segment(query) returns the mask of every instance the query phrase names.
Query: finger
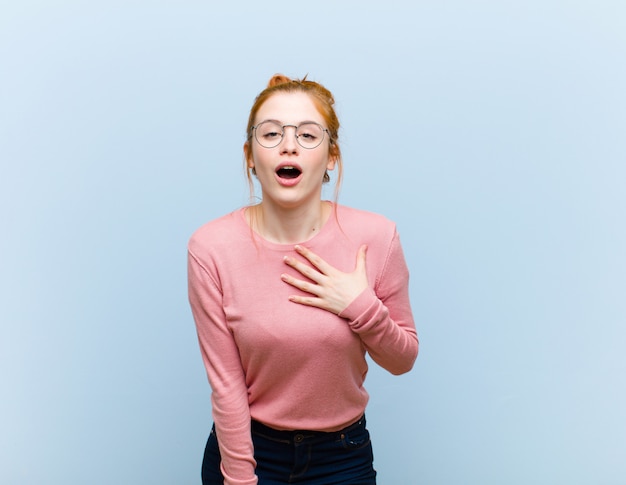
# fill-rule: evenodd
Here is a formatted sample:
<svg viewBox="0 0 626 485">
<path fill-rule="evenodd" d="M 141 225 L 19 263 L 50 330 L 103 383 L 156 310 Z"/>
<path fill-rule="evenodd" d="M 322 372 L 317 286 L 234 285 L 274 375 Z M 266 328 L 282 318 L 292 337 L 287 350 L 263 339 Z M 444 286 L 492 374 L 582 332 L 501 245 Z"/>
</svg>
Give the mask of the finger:
<svg viewBox="0 0 626 485">
<path fill-rule="evenodd" d="M 332 269 L 332 267 L 316 254 L 304 246 L 296 245 L 295 249 L 298 253 L 304 257 L 314 266 L 321 272 L 327 275 L 328 271 Z"/>
<path fill-rule="evenodd" d="M 289 301 L 303 305 L 315 307 L 326 310 L 330 310 L 328 306 L 323 299 L 313 297 L 309 297 L 299 296 L 294 295 L 289 297 Z"/>
<path fill-rule="evenodd" d="M 286 283 L 302 291 L 319 297 L 321 292 L 321 288 L 317 285 L 312 283 L 295 278 L 293 276 L 286 274 L 281 274 L 281 279 Z"/>
<path fill-rule="evenodd" d="M 304 263 L 294 258 L 287 256 L 284 257 L 284 262 L 296 270 L 304 276 L 317 283 L 320 283 L 323 276 L 319 271 Z"/>
</svg>

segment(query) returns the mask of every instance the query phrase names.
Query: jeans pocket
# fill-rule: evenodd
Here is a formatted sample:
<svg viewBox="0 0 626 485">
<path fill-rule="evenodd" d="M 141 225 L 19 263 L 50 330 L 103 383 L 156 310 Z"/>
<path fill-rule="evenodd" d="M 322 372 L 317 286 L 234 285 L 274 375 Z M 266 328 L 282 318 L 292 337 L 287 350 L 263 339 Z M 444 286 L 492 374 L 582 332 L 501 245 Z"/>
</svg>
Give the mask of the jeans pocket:
<svg viewBox="0 0 626 485">
<path fill-rule="evenodd" d="M 351 450 L 357 450 L 365 447 L 370 444 L 370 435 L 368 431 L 365 427 L 360 427 L 349 431 L 342 434 L 342 445 L 344 449 Z"/>
</svg>

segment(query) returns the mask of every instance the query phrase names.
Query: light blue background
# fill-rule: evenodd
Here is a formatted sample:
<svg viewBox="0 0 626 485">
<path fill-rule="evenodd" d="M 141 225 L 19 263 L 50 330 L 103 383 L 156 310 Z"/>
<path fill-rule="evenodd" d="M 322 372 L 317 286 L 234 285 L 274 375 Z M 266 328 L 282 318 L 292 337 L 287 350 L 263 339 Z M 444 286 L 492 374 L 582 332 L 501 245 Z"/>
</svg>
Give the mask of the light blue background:
<svg viewBox="0 0 626 485">
<path fill-rule="evenodd" d="M 186 298 L 186 242 L 195 227 L 248 202 L 241 152 L 247 115 L 254 98 L 274 72 L 319 80 L 334 92 L 341 121 L 346 176 L 339 202 L 385 214 L 398 224 L 412 276 L 411 293 L 422 349 L 413 372 L 398 378 L 372 367 L 368 382 L 372 397 L 368 413 L 381 485 L 626 484 L 626 188 L 626 5 L 620 1 L 525 1 L 357 2 L 62 1 L 4 1 L 0 10 L 0 389 L 0 482 L 4 484 L 196 484 L 210 421 L 209 391 Z"/>
</svg>

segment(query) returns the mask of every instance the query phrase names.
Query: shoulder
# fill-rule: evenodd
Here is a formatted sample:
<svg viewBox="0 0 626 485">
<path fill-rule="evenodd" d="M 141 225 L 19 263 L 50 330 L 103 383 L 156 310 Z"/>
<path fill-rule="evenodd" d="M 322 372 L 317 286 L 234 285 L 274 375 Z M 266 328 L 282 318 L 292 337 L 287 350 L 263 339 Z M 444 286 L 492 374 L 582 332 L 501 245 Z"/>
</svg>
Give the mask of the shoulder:
<svg viewBox="0 0 626 485">
<path fill-rule="evenodd" d="M 385 216 L 377 213 L 341 205 L 337 205 L 337 220 L 341 229 L 345 231 L 349 234 L 357 234 L 363 237 L 369 236 L 376 239 L 381 237 L 385 239 L 392 238 L 396 231 L 396 224 Z"/>
<path fill-rule="evenodd" d="M 243 209 L 239 209 L 206 223 L 197 229 L 191 236 L 188 242 L 188 248 L 189 252 L 195 255 L 204 254 L 217 251 L 233 249 L 233 245 L 245 240 L 244 236 L 246 225 L 243 216 Z"/>
<path fill-rule="evenodd" d="M 377 289 L 386 276 L 392 274 L 394 278 L 403 278 L 406 273 L 406 267 L 400 241 L 395 222 L 380 214 L 344 206 L 337 206 L 337 213 L 338 229 L 350 242 L 354 247 L 367 244 L 367 265 L 371 280 Z"/>
</svg>

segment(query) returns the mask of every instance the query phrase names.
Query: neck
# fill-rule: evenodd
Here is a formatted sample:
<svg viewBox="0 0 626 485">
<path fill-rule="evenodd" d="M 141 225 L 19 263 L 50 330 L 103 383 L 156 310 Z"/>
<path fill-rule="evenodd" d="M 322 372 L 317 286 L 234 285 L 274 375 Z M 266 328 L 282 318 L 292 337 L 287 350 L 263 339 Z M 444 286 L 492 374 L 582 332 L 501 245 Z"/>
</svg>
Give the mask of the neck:
<svg viewBox="0 0 626 485">
<path fill-rule="evenodd" d="M 324 201 L 318 201 L 318 203 L 291 209 L 281 208 L 264 201 L 259 204 L 249 208 L 248 221 L 254 231 L 268 241 L 281 244 L 294 244 L 304 242 L 315 236 L 326 222 L 331 212 L 331 204 Z"/>
</svg>

